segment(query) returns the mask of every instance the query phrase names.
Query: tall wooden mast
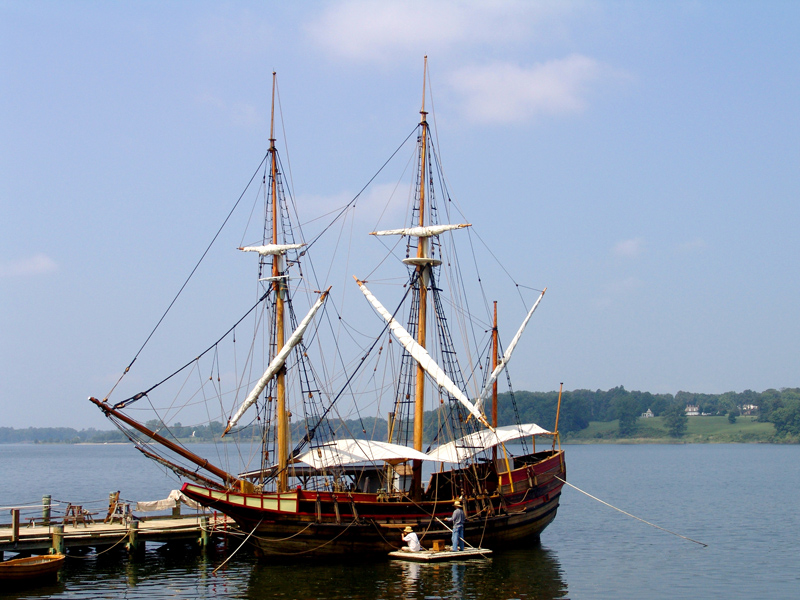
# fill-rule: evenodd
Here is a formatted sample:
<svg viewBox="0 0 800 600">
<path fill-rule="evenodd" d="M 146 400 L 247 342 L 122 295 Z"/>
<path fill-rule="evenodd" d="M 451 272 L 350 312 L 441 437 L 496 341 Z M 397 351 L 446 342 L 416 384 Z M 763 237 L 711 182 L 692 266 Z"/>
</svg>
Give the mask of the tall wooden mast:
<svg viewBox="0 0 800 600">
<path fill-rule="evenodd" d="M 279 492 L 288 491 L 288 475 L 287 470 L 289 445 L 288 440 L 288 416 L 286 404 L 285 375 L 285 366 L 277 373 L 276 396 L 276 409 L 278 448 L 278 464 L 279 468 L 277 486 Z M 285 343 L 284 320 L 284 310 L 285 280 L 281 277 L 282 265 L 282 256 L 279 252 L 273 255 L 272 269 L 273 287 L 275 294 L 275 341 L 276 353 L 280 352 Z M 274 123 L 275 92 L 276 84 L 276 72 L 273 73 L 270 137 L 271 177 L 272 181 L 271 207 L 272 225 L 272 244 L 278 244 L 278 224 L 280 213 L 279 208 L 277 154 L 275 146 Z"/>
<path fill-rule="evenodd" d="M 425 196 L 427 169 L 427 148 L 428 126 L 426 118 L 425 101 L 427 70 L 427 56 L 425 56 L 424 66 L 422 104 L 421 109 L 421 133 L 419 191 L 419 227 L 425 227 Z M 420 259 L 416 267 L 419 293 L 419 305 L 417 339 L 418 344 L 422 347 L 426 348 L 427 294 L 427 288 L 429 280 L 430 264 Z M 414 423 L 414 450 L 423 451 L 424 415 L 424 397 L 425 371 L 418 363 L 416 377 Z M 421 497 L 422 481 L 422 461 L 414 461 L 412 473 L 412 493 L 415 498 Z M 418 237 L 417 258 L 424 259 L 428 258 L 429 237 Z"/>
<path fill-rule="evenodd" d="M 494 313 L 493 318 L 492 341 L 492 370 L 496 369 L 498 364 L 498 332 L 497 309 L 497 300 L 493 304 Z M 497 408 L 498 397 L 497 392 L 498 388 L 497 379 L 495 379 L 492 385 L 492 427 L 496 429 L 498 424 L 498 406 Z M 492 452 L 493 456 L 493 460 L 496 464 L 497 456 L 497 447 L 493 446 Z"/>
</svg>

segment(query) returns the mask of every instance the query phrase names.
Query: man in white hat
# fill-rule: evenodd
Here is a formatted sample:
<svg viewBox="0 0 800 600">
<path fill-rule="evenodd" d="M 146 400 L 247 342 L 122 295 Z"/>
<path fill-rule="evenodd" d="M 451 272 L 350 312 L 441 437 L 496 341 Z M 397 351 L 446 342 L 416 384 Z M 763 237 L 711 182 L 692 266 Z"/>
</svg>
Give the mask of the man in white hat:
<svg viewBox="0 0 800 600">
<path fill-rule="evenodd" d="M 447 521 L 452 521 L 453 525 L 452 530 L 452 551 L 460 551 L 464 549 L 464 538 L 463 540 L 464 530 L 465 516 L 461 506 L 461 502 L 457 499 L 454 503 L 454 510 L 452 516 L 445 519 Z"/>
<path fill-rule="evenodd" d="M 418 552 L 422 549 L 417 535 L 409 525 L 404 528 L 404 535 L 402 535 L 402 540 L 408 545 L 400 549 L 403 551 L 410 552 Z"/>
</svg>

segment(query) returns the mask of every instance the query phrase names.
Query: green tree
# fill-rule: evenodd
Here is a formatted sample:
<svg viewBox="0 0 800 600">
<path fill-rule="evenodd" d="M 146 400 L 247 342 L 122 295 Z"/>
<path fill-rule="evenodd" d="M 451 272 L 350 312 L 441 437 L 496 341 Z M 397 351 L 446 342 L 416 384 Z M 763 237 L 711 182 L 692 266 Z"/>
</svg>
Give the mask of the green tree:
<svg viewBox="0 0 800 600">
<path fill-rule="evenodd" d="M 738 410 L 730 410 L 728 413 L 728 421 L 731 425 L 736 423 L 736 419 L 739 415 L 740 414 Z"/>
<path fill-rule="evenodd" d="M 688 421 L 683 405 L 676 403 L 668 407 L 664 412 L 664 422 L 667 427 L 670 436 L 677 438 L 683 436 L 687 429 Z"/>
<path fill-rule="evenodd" d="M 800 436 L 800 401 L 791 399 L 782 407 L 776 409 L 771 412 L 770 419 L 775 424 L 776 434 L 781 437 L 794 436 Z"/>
<path fill-rule="evenodd" d="M 639 409 L 638 403 L 634 398 L 627 396 L 628 397 L 617 398 L 616 403 L 617 418 L 619 419 L 619 433 L 621 437 L 629 437 L 635 433 L 638 425 Z"/>
</svg>

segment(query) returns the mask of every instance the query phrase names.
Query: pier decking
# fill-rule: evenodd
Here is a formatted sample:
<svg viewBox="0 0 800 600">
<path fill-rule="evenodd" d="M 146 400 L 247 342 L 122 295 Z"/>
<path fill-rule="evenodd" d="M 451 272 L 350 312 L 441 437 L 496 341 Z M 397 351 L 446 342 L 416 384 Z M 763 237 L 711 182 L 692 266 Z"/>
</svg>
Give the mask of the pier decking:
<svg viewBox="0 0 800 600">
<path fill-rule="evenodd" d="M 117 545 L 132 552 L 142 550 L 146 542 L 168 543 L 173 542 L 191 542 L 204 546 L 219 536 L 239 531 L 234 522 L 223 515 L 214 513 L 171 517 L 156 517 L 137 519 L 119 523 L 85 522 L 15 527 L 11 526 L 0 527 L 0 558 L 3 552 L 30 553 L 47 553 L 52 549 L 56 551 L 91 547 L 103 549 Z"/>
</svg>

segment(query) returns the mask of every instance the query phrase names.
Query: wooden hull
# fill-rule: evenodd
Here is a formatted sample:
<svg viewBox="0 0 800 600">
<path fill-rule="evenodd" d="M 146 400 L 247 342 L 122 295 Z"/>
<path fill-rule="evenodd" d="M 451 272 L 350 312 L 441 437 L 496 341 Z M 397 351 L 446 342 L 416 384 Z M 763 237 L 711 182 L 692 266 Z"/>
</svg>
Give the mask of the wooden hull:
<svg viewBox="0 0 800 600">
<path fill-rule="evenodd" d="M 63 565 L 66 557 L 62 554 L 54 554 L 21 558 L 0 562 L 0 581 L 28 581 L 43 577 L 54 576 Z"/>
<path fill-rule="evenodd" d="M 252 533 L 251 539 L 260 553 L 272 556 L 342 556 L 373 554 L 383 556 L 402 545 L 400 538 L 402 529 L 409 524 L 415 529 L 424 545 L 430 546 L 435 539 L 450 540 L 451 534 L 442 522 L 453 512 L 453 496 L 430 498 L 430 486 L 425 498 L 415 502 L 405 495 L 382 495 L 369 493 L 298 490 L 286 493 L 247 494 L 233 491 L 220 491 L 186 483 L 181 490 L 189 497 L 234 519 L 245 533 Z M 512 470 L 510 481 L 507 472 L 495 476 L 493 493 L 465 494 L 464 507 L 467 518 L 464 537 L 470 545 L 496 549 L 523 544 L 537 537 L 556 516 L 565 472 L 563 451 L 547 452 L 545 458 Z"/>
</svg>

